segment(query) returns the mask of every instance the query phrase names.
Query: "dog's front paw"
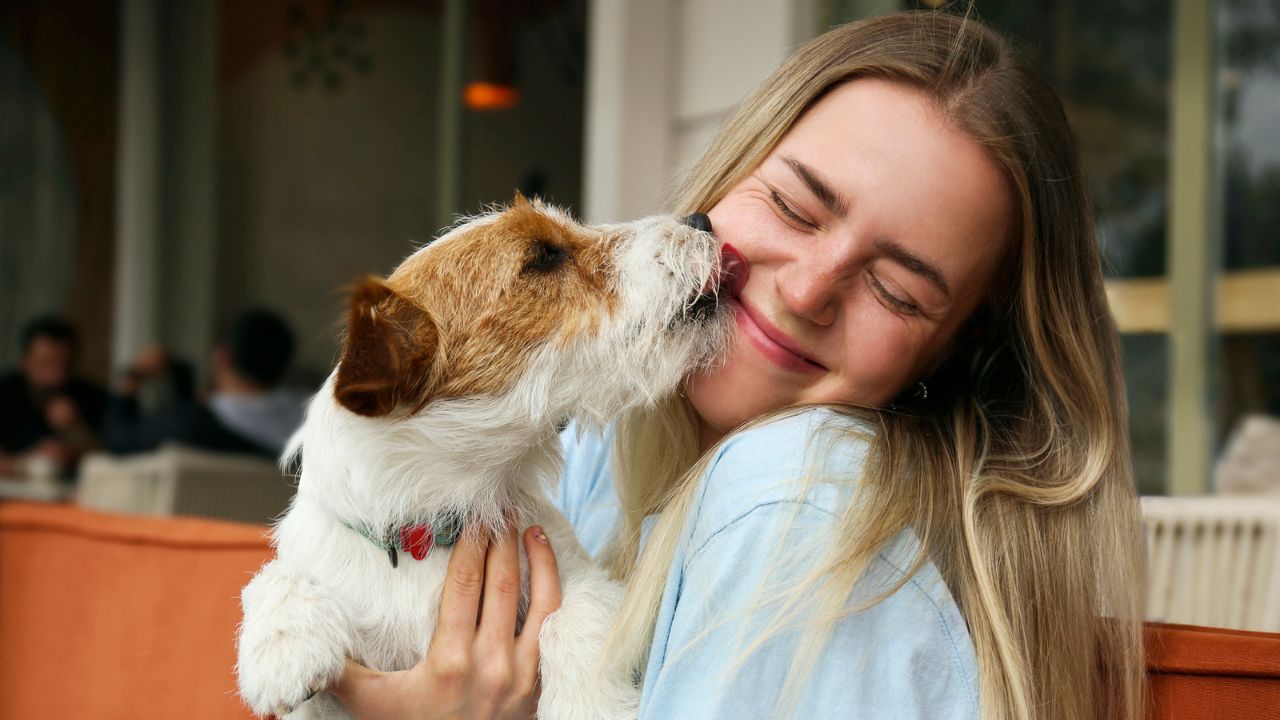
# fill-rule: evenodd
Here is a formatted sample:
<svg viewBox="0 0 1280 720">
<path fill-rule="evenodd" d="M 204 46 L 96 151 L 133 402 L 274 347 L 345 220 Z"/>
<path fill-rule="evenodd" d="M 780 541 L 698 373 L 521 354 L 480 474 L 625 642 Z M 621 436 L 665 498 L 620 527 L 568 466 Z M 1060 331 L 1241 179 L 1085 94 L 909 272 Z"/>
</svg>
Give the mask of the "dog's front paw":
<svg viewBox="0 0 1280 720">
<path fill-rule="evenodd" d="M 608 670 L 602 656 L 603 647 L 622 597 L 622 587 L 606 578 L 601 571 L 580 573 L 568 580 L 560 608 L 545 620 L 539 636 L 541 660 L 541 694 L 538 710 L 538 720 L 633 720 L 637 715 L 640 692 L 629 677 Z"/>
<path fill-rule="evenodd" d="M 285 717 L 319 691 L 325 689 L 341 676 L 350 648 L 350 630 L 344 613 L 336 601 L 315 582 L 273 561 L 266 566 L 242 591 L 243 620 L 238 639 L 237 675 L 241 697 L 256 715 Z"/>
</svg>

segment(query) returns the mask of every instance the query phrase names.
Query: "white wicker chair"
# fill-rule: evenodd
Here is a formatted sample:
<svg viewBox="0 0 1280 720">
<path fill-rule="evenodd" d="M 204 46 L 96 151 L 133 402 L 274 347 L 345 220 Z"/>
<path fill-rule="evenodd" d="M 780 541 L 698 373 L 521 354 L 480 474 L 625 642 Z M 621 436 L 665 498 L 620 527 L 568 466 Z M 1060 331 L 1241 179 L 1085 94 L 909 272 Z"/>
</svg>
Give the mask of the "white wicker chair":
<svg viewBox="0 0 1280 720">
<path fill-rule="evenodd" d="M 1147 497 L 1142 499 L 1148 545 L 1148 620 L 1273 632 L 1280 631 L 1280 497 L 1209 497 Z"/>
</svg>

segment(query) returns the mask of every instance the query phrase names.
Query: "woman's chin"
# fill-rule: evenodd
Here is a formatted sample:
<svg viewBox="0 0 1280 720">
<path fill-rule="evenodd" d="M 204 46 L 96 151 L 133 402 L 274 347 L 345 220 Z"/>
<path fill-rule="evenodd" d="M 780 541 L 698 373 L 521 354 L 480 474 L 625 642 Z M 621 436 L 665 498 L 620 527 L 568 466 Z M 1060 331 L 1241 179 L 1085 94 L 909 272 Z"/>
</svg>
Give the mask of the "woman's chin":
<svg viewBox="0 0 1280 720">
<path fill-rule="evenodd" d="M 729 362 L 714 368 L 692 375 L 686 379 L 684 389 L 687 398 L 704 425 L 723 434 L 757 417 L 786 406 L 789 402 L 784 399 L 765 395 L 761 391 L 776 387 L 776 381 L 745 372 L 741 363 L 734 363 L 731 358 Z"/>
</svg>

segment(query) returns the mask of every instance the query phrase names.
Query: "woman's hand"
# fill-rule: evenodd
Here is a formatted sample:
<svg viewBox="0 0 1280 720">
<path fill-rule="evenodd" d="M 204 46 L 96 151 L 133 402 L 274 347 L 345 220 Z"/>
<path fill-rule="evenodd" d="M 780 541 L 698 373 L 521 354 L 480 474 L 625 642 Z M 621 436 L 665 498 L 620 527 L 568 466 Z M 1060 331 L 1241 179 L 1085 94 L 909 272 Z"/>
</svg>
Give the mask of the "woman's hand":
<svg viewBox="0 0 1280 720">
<path fill-rule="evenodd" d="M 422 661 L 408 671 L 379 673 L 349 659 L 343 677 L 330 690 L 354 716 L 363 720 L 514 718 L 525 720 L 534 716 L 538 699 L 539 635 L 544 620 L 560 606 L 561 594 L 556 559 L 543 530 L 535 526 L 524 533 L 524 544 L 530 567 L 530 605 L 522 632 L 515 634 L 517 607 L 521 589 L 516 531 L 514 526 L 508 535 L 485 546 L 464 536 L 450 558 L 436 629 Z"/>
</svg>

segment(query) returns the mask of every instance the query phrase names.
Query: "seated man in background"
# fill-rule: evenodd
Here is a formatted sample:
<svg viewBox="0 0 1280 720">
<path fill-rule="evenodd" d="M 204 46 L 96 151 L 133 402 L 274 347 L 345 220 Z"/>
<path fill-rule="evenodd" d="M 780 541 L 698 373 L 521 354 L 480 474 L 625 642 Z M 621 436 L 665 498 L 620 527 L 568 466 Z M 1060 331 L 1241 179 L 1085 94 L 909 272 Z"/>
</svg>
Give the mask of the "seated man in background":
<svg viewBox="0 0 1280 720">
<path fill-rule="evenodd" d="M 51 474 L 67 476 L 72 473 L 81 455 L 96 448 L 108 395 L 99 385 L 72 376 L 78 342 L 76 333 L 68 323 L 56 317 L 46 316 L 31 321 L 24 329 L 21 339 L 20 368 L 0 377 L 0 476 L 9 477 L 33 473 L 32 468 L 40 464 Z"/>
<path fill-rule="evenodd" d="M 119 381 L 118 395 L 110 402 L 103 433 L 104 444 L 113 453 L 147 452 L 169 441 L 208 450 L 278 456 L 288 438 L 301 422 L 302 399 L 279 386 L 294 354 L 294 338 L 286 323 L 278 315 L 266 310 L 249 310 L 238 316 L 212 355 L 212 390 L 204 401 L 196 396 L 190 366 L 156 345 L 143 351 Z M 166 408 L 148 417 L 141 412 L 137 396 L 144 382 L 165 381 L 169 401 Z"/>
</svg>

